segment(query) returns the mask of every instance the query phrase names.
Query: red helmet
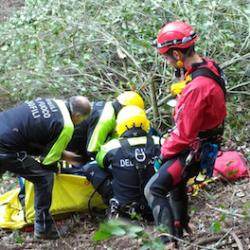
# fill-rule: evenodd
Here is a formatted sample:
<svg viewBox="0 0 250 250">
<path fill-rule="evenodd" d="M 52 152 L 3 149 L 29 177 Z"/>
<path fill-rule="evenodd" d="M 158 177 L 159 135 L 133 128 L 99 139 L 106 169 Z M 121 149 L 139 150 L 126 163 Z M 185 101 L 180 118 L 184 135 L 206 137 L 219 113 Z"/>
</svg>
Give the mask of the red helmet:
<svg viewBox="0 0 250 250">
<path fill-rule="evenodd" d="M 157 38 L 157 50 L 158 48 L 160 54 L 164 54 L 171 48 L 187 48 L 194 44 L 196 41 L 198 37 L 191 26 L 188 24 L 184 22 L 178 21 L 174 22 L 171 22 L 164 25 L 159 32 Z"/>
</svg>

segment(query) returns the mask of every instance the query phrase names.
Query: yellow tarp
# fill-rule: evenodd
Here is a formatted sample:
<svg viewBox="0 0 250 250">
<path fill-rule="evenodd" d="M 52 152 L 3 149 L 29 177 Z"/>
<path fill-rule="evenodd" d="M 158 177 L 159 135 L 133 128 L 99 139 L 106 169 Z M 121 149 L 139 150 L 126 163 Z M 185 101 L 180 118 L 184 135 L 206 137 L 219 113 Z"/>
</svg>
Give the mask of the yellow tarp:
<svg viewBox="0 0 250 250">
<path fill-rule="evenodd" d="M 64 213 L 86 211 L 88 208 L 88 203 L 90 196 L 94 190 L 92 186 L 89 181 L 85 177 L 66 174 L 56 174 L 54 180 L 54 184 L 52 196 L 52 204 L 50 210 L 52 215 L 62 214 Z M 34 208 L 34 188 L 32 183 L 25 181 L 25 211 L 23 209 L 19 200 L 18 195 L 20 190 L 19 188 L 6 193 L 0 196 L 0 227 L 3 228 L 15 229 L 19 229 L 26 225 L 34 222 L 34 217 L 35 213 Z M 91 204 L 92 207 L 103 208 L 105 207 L 100 197 L 97 193 L 93 198 Z M 24 211 L 26 216 L 24 218 Z"/>
<path fill-rule="evenodd" d="M 20 201 L 19 203 L 18 195 L 20 190 L 19 188 L 14 190 L 13 190 L 6 193 L 1 196 L 0 197 L 0 227 L 3 228 L 15 229 L 22 228 L 26 223 L 24 219 L 24 215 L 22 207 Z"/>
</svg>

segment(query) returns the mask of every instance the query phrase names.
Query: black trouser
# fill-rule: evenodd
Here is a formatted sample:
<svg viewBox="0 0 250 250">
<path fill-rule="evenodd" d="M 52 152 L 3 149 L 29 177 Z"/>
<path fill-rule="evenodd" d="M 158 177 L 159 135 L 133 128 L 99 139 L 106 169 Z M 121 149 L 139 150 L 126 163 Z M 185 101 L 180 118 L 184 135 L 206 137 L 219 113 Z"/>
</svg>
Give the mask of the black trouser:
<svg viewBox="0 0 250 250">
<path fill-rule="evenodd" d="M 21 153 L 19 157 L 15 157 L 15 154 L 10 154 L 0 153 L 0 168 L 3 172 L 7 170 L 16 174 L 26 179 L 34 184 L 35 197 L 34 202 L 34 206 L 36 214 L 35 215 L 35 224 L 36 230 L 40 231 L 44 231 L 50 228 L 53 222 L 51 215 L 49 211 L 51 205 L 54 174 L 51 170 L 46 169 L 46 166 L 44 166 L 31 157 L 26 155 L 26 153 Z"/>
<path fill-rule="evenodd" d="M 84 173 L 87 178 L 92 184 L 93 186 L 102 197 L 105 204 L 108 205 L 111 198 L 115 198 L 119 202 L 120 208 L 119 206 L 120 212 L 127 213 L 131 210 L 135 209 L 135 211 L 150 219 L 152 218 L 151 212 L 144 197 L 140 197 L 135 201 L 130 199 L 131 196 L 126 197 L 129 192 L 131 195 L 131 187 L 127 186 L 125 190 L 124 188 L 122 193 L 121 193 L 118 186 L 116 185 L 112 175 L 104 169 L 100 168 L 96 162 L 92 161 L 92 162 L 88 163 L 82 167 Z M 138 183 L 138 176 L 136 175 L 134 176 L 128 175 L 129 178 L 134 177 Z M 121 174 L 125 175 L 123 182 L 126 180 L 126 171 L 125 173 L 121 171 Z M 114 195 L 119 193 L 118 198 Z M 132 192 L 134 191 L 134 187 L 132 187 Z M 131 180 L 127 180 L 127 182 L 131 182 Z M 136 193 L 139 192 L 135 189 Z"/>
<path fill-rule="evenodd" d="M 187 227 L 189 219 L 188 214 L 188 198 L 186 192 L 186 184 L 187 180 L 198 173 L 198 165 L 192 165 L 185 168 L 184 164 L 182 160 L 178 158 L 174 158 L 164 163 L 159 170 L 149 181 L 145 188 L 145 196 L 147 200 L 150 207 L 151 207 L 156 225 L 161 225 L 167 227 L 169 234 L 179 237 L 182 237 L 183 230 L 182 229 Z M 168 193 L 171 196 L 167 197 Z"/>
<path fill-rule="evenodd" d="M 90 181 L 93 186 L 102 197 L 103 200 L 106 205 L 109 205 L 109 201 L 113 196 L 112 186 L 111 181 L 112 176 L 106 171 L 100 168 L 96 162 L 97 161 L 92 161 L 82 166 L 83 171 L 88 180 Z"/>
</svg>

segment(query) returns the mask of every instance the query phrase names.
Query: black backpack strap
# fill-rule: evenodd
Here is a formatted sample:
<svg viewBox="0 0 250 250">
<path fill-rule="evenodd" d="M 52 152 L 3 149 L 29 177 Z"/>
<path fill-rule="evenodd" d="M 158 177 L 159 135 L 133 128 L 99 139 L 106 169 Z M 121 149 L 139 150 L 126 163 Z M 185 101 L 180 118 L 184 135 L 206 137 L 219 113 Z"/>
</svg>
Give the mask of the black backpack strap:
<svg viewBox="0 0 250 250">
<path fill-rule="evenodd" d="M 191 74 L 192 79 L 193 79 L 199 76 L 204 76 L 213 79 L 221 88 L 224 94 L 224 96 L 226 101 L 226 80 L 224 79 L 224 75 L 222 70 L 215 62 L 214 65 L 216 68 L 220 75 L 221 76 L 216 75 L 214 72 L 207 68 L 201 67 L 202 68 L 198 68 L 193 72 Z M 202 138 L 211 138 L 215 137 L 222 136 L 224 131 L 224 122 L 223 120 L 223 124 L 217 128 L 209 130 L 202 132 L 199 133 L 199 137 Z"/>
<path fill-rule="evenodd" d="M 147 141 L 145 145 L 145 149 L 144 154 L 141 154 L 142 157 L 143 158 L 139 159 L 139 154 L 136 156 L 134 149 L 135 148 L 132 148 L 128 141 L 128 139 L 121 139 L 120 141 L 120 145 L 121 143 L 123 153 L 128 156 L 130 161 L 132 162 L 136 169 L 138 174 L 140 185 L 140 193 L 143 195 L 145 183 L 145 179 L 146 169 L 149 163 L 152 159 L 153 155 L 151 154 L 155 151 L 151 149 L 154 145 L 154 141 L 152 137 L 151 136 L 147 136 Z"/>
<path fill-rule="evenodd" d="M 126 138 L 124 139 L 119 140 L 122 147 L 121 148 L 125 155 L 128 155 L 129 158 L 133 164 L 135 166 L 138 168 L 146 168 L 146 165 L 147 167 L 149 161 L 152 160 L 153 154 L 152 156 L 153 151 L 152 149 L 154 145 L 154 141 L 152 137 L 151 136 L 147 136 L 147 141 L 145 145 L 145 155 L 146 157 L 143 161 L 143 158 L 140 162 L 136 157 L 134 150 L 131 146 Z"/>
<path fill-rule="evenodd" d="M 131 151 L 131 146 L 128 141 L 128 139 L 124 138 L 125 139 L 120 139 L 119 141 L 121 145 L 121 149 L 123 153 L 123 154 L 128 156 L 130 160 L 133 158 L 134 158 L 134 154 L 132 150 Z"/>
<path fill-rule="evenodd" d="M 119 102 L 117 99 L 116 100 L 112 102 L 112 105 L 114 109 L 115 113 L 116 117 L 117 115 L 122 108 L 123 107 Z"/>
<path fill-rule="evenodd" d="M 216 75 L 214 72 L 207 68 L 201 67 L 203 68 L 198 68 L 193 72 L 191 73 L 192 79 L 194 79 L 199 76 L 203 76 L 208 77 L 212 79 L 220 86 L 223 91 L 223 92 L 226 99 L 226 93 L 225 80 L 221 77 Z M 222 70 L 216 65 L 215 65 L 220 75 Z"/>
</svg>

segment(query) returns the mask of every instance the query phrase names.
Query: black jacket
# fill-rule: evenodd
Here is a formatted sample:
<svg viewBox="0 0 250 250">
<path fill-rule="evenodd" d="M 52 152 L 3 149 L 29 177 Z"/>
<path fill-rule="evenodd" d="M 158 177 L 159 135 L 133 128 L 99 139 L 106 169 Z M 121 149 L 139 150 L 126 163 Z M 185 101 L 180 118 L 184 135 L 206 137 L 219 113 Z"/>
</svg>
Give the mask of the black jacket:
<svg viewBox="0 0 250 250">
<path fill-rule="evenodd" d="M 119 139 L 114 139 L 102 146 L 96 158 L 98 164 L 112 174 L 112 185 L 114 196 L 122 205 L 133 202 L 139 202 L 144 199 L 144 195 L 143 191 L 146 184 L 155 172 L 153 166 L 155 157 L 160 156 L 160 137 L 151 136 L 140 136 L 138 137 L 134 137 Z"/>
<path fill-rule="evenodd" d="M 54 162 L 60 158 L 63 151 L 72 137 L 74 126 L 71 120 L 70 114 L 64 102 L 60 100 L 56 100 L 47 98 L 38 98 L 32 101 L 28 101 L 16 107 L 0 113 L 0 151 L 5 152 L 11 152 L 26 151 L 28 154 L 36 156 L 44 155 L 44 164 L 49 164 Z"/>
</svg>

